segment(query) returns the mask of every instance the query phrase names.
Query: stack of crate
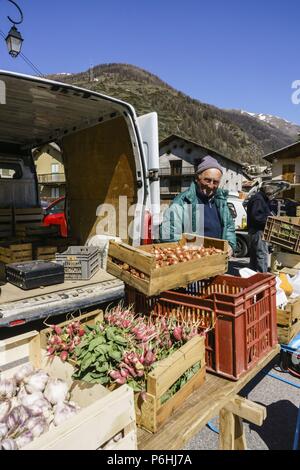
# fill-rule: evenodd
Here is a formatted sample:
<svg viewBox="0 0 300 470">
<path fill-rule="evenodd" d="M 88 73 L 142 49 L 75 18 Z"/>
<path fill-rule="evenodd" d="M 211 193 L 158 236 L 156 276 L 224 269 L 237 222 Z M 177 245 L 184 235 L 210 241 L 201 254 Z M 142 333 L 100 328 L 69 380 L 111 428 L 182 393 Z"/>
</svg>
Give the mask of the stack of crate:
<svg viewBox="0 0 300 470">
<path fill-rule="evenodd" d="M 275 274 L 282 272 L 294 276 L 300 269 L 300 217 L 269 217 L 264 231 L 264 239 L 268 242 L 275 246 L 273 251 L 271 261 L 271 271 Z M 281 344 L 288 344 L 300 331 L 300 298 L 295 299 L 289 299 L 287 304 L 284 309 L 277 309 L 277 323 L 279 340 Z"/>
<path fill-rule="evenodd" d="M 7 238 L 12 236 L 13 234 L 13 213 L 11 208 L 3 208 L 5 209 L 0 209 L 0 240 L 3 239 L 7 239 Z"/>
<path fill-rule="evenodd" d="M 8 264 L 32 260 L 32 243 L 27 243 L 25 244 L 13 244 L 5 246 L 0 246 L 0 262 Z"/>
<path fill-rule="evenodd" d="M 34 253 L 34 259 L 39 260 L 49 261 L 53 261 L 55 260 L 55 256 L 57 251 L 57 247 L 55 246 L 39 246 L 35 248 Z"/>
<path fill-rule="evenodd" d="M 14 208 L 14 216 L 15 232 L 17 237 L 24 238 L 34 236 L 41 236 L 58 235 L 58 226 L 46 226 L 42 225 L 43 214 L 41 207 L 33 207 L 29 208 Z"/>
<path fill-rule="evenodd" d="M 207 370 L 232 380 L 237 380 L 250 369 L 277 344 L 275 276 L 270 274 L 258 274 L 248 279 L 226 275 L 228 267 L 228 241 L 203 237 L 184 235 L 178 243 L 167 243 L 156 245 L 162 248 L 193 247 L 202 245 L 206 248 L 213 247 L 222 250 L 220 252 L 188 261 L 157 268 L 155 258 L 152 253 L 152 245 L 146 245 L 137 248 L 111 241 L 108 253 L 107 271 L 123 280 L 126 284 L 125 291 L 127 302 L 134 305 L 136 313 L 151 314 L 168 317 L 173 317 L 180 322 L 188 321 L 197 324 L 199 333 L 205 334 L 205 357 Z"/>
</svg>

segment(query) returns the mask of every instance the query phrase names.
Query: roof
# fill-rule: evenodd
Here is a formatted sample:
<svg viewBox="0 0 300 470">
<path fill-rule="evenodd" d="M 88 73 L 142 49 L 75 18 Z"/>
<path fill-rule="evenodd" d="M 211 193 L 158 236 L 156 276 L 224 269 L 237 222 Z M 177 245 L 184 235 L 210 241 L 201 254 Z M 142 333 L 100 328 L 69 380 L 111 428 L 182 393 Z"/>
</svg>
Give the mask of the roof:
<svg viewBox="0 0 300 470">
<path fill-rule="evenodd" d="M 52 81 L 42 78 L 24 75 L 0 70 L 0 81 L 5 84 L 6 104 L 0 106 L 0 142 L 4 144 L 15 144 L 22 147 L 38 147 L 46 143 L 54 141 L 64 136 L 107 120 L 127 113 L 135 119 L 135 112 L 131 105 L 114 98 L 95 92 L 64 83 Z"/>
<path fill-rule="evenodd" d="M 161 147 L 169 144 L 172 140 L 176 139 L 180 139 L 187 143 L 189 143 L 195 145 L 195 146 L 200 148 L 200 147 L 208 151 L 209 152 L 221 157 L 226 160 L 232 163 L 233 163 L 241 168 L 244 168 L 244 165 L 232 159 L 221 154 L 215 150 L 212 149 L 205 146 L 200 143 L 196 142 L 181 136 L 177 134 L 172 134 L 166 138 L 159 143 L 159 147 L 161 148 Z M 242 173 L 247 177 L 246 173 Z"/>
<path fill-rule="evenodd" d="M 300 141 L 295 143 L 294 143 L 287 146 L 279 149 L 275 151 L 264 156 L 263 158 L 268 161 L 272 163 L 275 159 L 282 158 L 291 158 L 300 157 Z"/>
</svg>

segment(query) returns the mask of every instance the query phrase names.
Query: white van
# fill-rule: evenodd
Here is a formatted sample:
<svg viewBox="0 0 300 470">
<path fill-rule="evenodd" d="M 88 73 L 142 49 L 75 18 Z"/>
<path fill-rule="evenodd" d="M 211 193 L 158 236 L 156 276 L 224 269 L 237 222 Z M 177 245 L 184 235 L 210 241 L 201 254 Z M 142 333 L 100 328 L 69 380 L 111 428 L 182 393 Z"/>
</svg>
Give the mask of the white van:
<svg viewBox="0 0 300 470">
<path fill-rule="evenodd" d="M 158 171 L 159 167 L 158 132 L 157 113 L 138 117 L 130 104 L 108 96 L 67 84 L 0 70 L 0 165 L 2 169 L 0 181 L 0 209 L 36 207 L 40 205 L 36 172 L 31 150 L 46 143 L 57 142 L 61 148 L 65 168 L 68 229 L 71 236 L 80 245 L 88 244 L 97 235 L 119 236 L 130 244 L 137 245 L 151 241 L 151 222 L 158 223 L 160 200 Z M 47 297 L 36 290 L 25 294 L 23 290 L 3 285 L 0 300 L 0 327 L 45 316 L 97 304 L 103 300 L 110 300 L 119 295 L 123 288 L 119 281 L 106 274 L 105 281 L 96 282 L 93 277 L 92 287 L 75 285 L 76 295 L 61 295 L 66 287 L 62 284 L 60 290 L 47 288 Z M 0 243 L 8 240 L 1 238 Z"/>
</svg>

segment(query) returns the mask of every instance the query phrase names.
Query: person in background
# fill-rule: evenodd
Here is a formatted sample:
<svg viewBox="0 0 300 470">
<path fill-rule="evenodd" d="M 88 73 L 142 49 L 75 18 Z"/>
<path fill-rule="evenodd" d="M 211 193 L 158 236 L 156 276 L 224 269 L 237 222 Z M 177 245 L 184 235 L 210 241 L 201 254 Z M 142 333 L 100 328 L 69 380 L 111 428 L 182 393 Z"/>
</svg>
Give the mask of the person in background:
<svg viewBox="0 0 300 470">
<path fill-rule="evenodd" d="M 228 191 L 219 188 L 223 172 L 222 168 L 216 159 L 207 154 L 198 165 L 194 181 L 191 185 L 189 189 L 176 196 L 169 207 L 164 214 L 163 221 L 160 228 L 160 240 L 163 242 L 178 241 L 186 230 L 187 225 L 191 227 L 190 232 L 209 237 L 227 240 L 229 243 L 229 256 L 231 256 L 236 246 L 235 226 L 229 209 L 227 205 L 227 201 Z M 203 218 L 202 222 L 198 227 L 203 227 L 203 233 L 197 233 L 197 225 L 196 220 L 199 214 L 203 214 Z"/>
<path fill-rule="evenodd" d="M 267 219 L 272 214 L 270 204 L 274 191 L 271 185 L 264 185 L 249 199 L 247 206 L 247 222 L 249 237 L 249 245 L 250 263 L 249 267 L 255 271 L 263 273 L 268 271 L 269 246 L 267 242 L 263 240 L 263 233 Z"/>
</svg>

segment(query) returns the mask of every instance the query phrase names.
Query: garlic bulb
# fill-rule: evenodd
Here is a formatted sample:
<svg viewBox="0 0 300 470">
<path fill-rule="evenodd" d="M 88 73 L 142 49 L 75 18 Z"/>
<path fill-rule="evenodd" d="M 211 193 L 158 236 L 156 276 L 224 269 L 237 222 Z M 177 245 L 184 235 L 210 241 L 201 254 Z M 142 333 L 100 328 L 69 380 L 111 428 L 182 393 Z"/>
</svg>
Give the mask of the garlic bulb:
<svg viewBox="0 0 300 470">
<path fill-rule="evenodd" d="M 0 442 L 1 440 L 2 439 L 6 437 L 4 436 L 6 436 L 8 432 L 8 428 L 6 423 L 0 423 Z"/>
<path fill-rule="evenodd" d="M 50 404 L 45 398 L 41 398 L 33 403 L 33 404 L 27 406 L 26 408 L 30 413 L 33 416 L 38 416 L 43 415 L 46 419 L 49 415 L 49 412 L 51 408 Z"/>
<path fill-rule="evenodd" d="M 29 393 L 33 393 L 37 391 L 43 392 L 45 388 L 47 382 L 49 378 L 48 374 L 44 371 L 42 370 L 38 370 L 38 371 L 31 375 L 24 378 L 25 386 L 27 392 Z"/>
<path fill-rule="evenodd" d="M 14 439 L 9 439 L 9 438 L 4 440 L 0 443 L 1 445 L 1 449 L 6 450 L 17 450 L 18 448 L 16 443 Z"/>
<path fill-rule="evenodd" d="M 28 412 L 24 406 L 20 405 L 12 409 L 8 416 L 6 420 L 6 423 L 10 431 L 11 431 L 19 427 L 23 427 L 25 423 L 29 416 Z"/>
<path fill-rule="evenodd" d="M 69 403 L 65 402 L 66 403 L 61 403 L 57 404 L 54 408 L 54 418 L 53 423 L 57 426 L 76 414 L 79 408 Z"/>
<path fill-rule="evenodd" d="M 32 441 L 34 437 L 32 432 L 30 431 L 24 431 L 23 433 L 18 436 L 15 440 L 15 442 L 17 446 L 18 449 L 20 449 L 23 447 L 24 447 Z"/>
<path fill-rule="evenodd" d="M 2 402 L 0 402 L 0 422 L 4 421 L 4 420 L 8 414 L 11 408 L 11 400 L 6 400 Z"/>
<path fill-rule="evenodd" d="M 0 380 L 0 400 L 11 398 L 15 395 L 16 391 L 16 381 L 13 379 L 8 380 L 4 379 L 2 380 Z"/>
<path fill-rule="evenodd" d="M 45 398 L 53 405 L 64 402 L 66 399 L 68 392 L 68 387 L 67 383 L 60 379 L 49 379 L 49 380 L 45 389 L 44 394 Z"/>
<path fill-rule="evenodd" d="M 34 373 L 34 367 L 29 363 L 24 365 L 18 369 L 14 376 L 15 379 L 18 384 L 22 382 L 25 378 L 26 377 Z"/>
<path fill-rule="evenodd" d="M 45 418 L 41 417 L 32 417 L 27 420 L 25 424 L 25 428 L 30 431 L 33 435 L 34 437 L 38 437 L 49 429 L 49 426 Z"/>
<path fill-rule="evenodd" d="M 37 401 L 41 399 L 43 399 L 43 394 L 44 393 L 37 391 L 30 394 L 23 394 L 20 398 L 20 394 L 19 396 L 19 400 L 22 405 L 26 407 L 30 407 L 31 406 Z"/>
</svg>

